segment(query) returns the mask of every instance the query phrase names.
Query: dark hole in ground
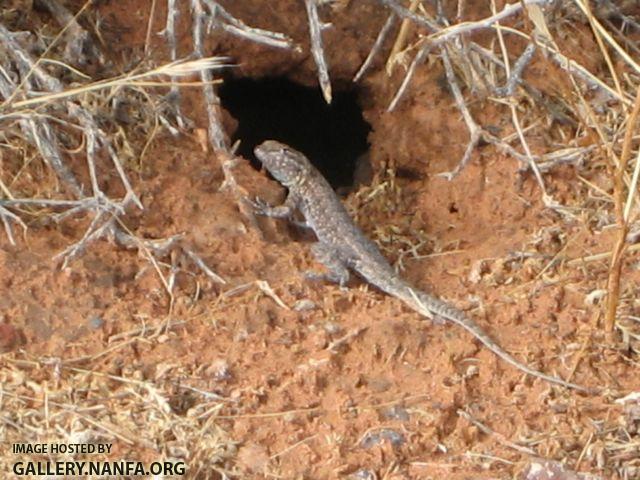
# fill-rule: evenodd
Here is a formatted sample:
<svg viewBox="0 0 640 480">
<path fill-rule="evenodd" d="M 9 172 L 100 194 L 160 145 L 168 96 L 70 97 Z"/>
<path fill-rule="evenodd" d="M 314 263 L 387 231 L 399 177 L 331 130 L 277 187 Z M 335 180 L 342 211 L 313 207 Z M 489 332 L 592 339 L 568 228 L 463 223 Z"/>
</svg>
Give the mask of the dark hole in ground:
<svg viewBox="0 0 640 480">
<path fill-rule="evenodd" d="M 287 144 L 303 152 L 325 176 L 334 188 L 353 185 L 357 158 L 368 151 L 367 136 L 370 130 L 369 124 L 364 121 L 355 90 L 335 91 L 331 105 L 326 104 L 318 88 L 306 87 L 283 78 L 266 78 L 257 80 L 245 79 L 228 79 L 220 86 L 219 93 L 223 107 L 240 123 L 232 141 L 241 140 L 239 154 L 259 165 L 253 154 L 254 147 L 266 139 L 274 139 Z"/>
</svg>

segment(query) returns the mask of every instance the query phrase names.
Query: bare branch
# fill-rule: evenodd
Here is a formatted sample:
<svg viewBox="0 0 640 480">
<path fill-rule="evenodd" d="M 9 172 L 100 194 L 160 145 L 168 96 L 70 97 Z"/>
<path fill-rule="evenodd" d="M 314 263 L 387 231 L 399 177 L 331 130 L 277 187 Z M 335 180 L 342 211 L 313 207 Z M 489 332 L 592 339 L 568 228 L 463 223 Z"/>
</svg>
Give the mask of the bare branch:
<svg viewBox="0 0 640 480">
<path fill-rule="evenodd" d="M 396 0 L 378 0 L 379 2 L 393 10 L 395 14 L 404 19 L 408 19 L 432 31 L 440 31 L 442 28 L 433 21 L 415 13 L 402 5 Z"/>
<path fill-rule="evenodd" d="M 431 47 L 428 43 L 424 43 L 414 58 L 401 84 L 387 109 L 388 112 L 394 111 L 397 105 L 404 95 L 413 77 L 418 66 L 422 64 L 431 51 Z"/>
<path fill-rule="evenodd" d="M 12 222 L 17 224 L 21 226 L 24 232 L 26 233 L 27 229 L 26 225 L 19 217 L 3 207 L 4 206 L 0 205 L 0 218 L 4 224 L 5 232 L 8 238 L 11 245 L 15 245 L 15 241 L 13 235 L 11 225 Z"/>
<path fill-rule="evenodd" d="M 496 95 L 504 97 L 508 97 L 514 94 L 516 86 L 521 83 L 524 70 L 534 56 L 536 49 L 536 44 L 532 42 L 527 45 L 527 46 L 523 52 L 515 63 L 510 75 L 505 86 L 496 89 Z"/>
<path fill-rule="evenodd" d="M 267 45 L 275 48 L 290 49 L 297 51 L 301 50 L 300 46 L 295 43 L 290 37 L 282 33 L 270 31 L 254 27 L 250 27 L 240 20 L 233 16 L 218 3 L 212 0 L 204 0 L 205 5 L 208 7 L 213 22 L 219 17 L 222 21 L 217 22 L 223 30 L 231 34 L 236 36 L 245 38 L 253 42 Z"/>
<path fill-rule="evenodd" d="M 184 252 L 211 280 L 217 283 L 226 284 L 227 282 L 221 277 L 214 272 L 202 259 L 202 258 L 190 249 L 183 247 Z"/>
<path fill-rule="evenodd" d="M 332 100 L 332 94 L 331 85 L 324 53 L 321 32 L 328 25 L 321 23 L 317 10 L 317 0 L 305 0 L 305 4 L 307 13 L 310 33 L 311 45 L 311 51 L 315 61 L 318 72 L 319 83 L 326 102 L 330 104 Z"/>
<path fill-rule="evenodd" d="M 175 62 L 178 60 L 176 34 L 175 26 L 180 12 L 176 5 L 176 0 L 167 0 L 167 15 L 165 29 L 160 34 L 164 36 L 169 46 L 170 61 Z M 177 84 L 177 76 L 170 76 L 172 84 L 170 91 L 166 98 L 168 102 L 174 110 L 175 119 L 179 127 L 183 129 L 188 122 L 181 112 L 181 95 L 180 90 Z M 177 135 L 179 132 L 169 125 L 167 125 L 172 134 Z"/>
<path fill-rule="evenodd" d="M 370 66 L 373 60 L 373 59 L 381 48 L 388 34 L 391 30 L 397 17 L 394 13 L 390 14 L 378 35 L 367 57 L 353 79 L 353 82 L 358 82 Z"/>
<path fill-rule="evenodd" d="M 440 175 L 451 181 L 464 168 L 469 161 L 474 150 L 478 143 L 483 137 L 483 130 L 475 121 L 471 115 L 465 103 L 463 95 L 457 82 L 449 56 L 445 48 L 441 48 L 441 54 L 442 60 L 449 85 L 459 110 L 462 114 L 470 134 L 470 139 L 462 159 L 453 171 L 443 173 Z"/>
<path fill-rule="evenodd" d="M 203 82 L 203 90 L 207 107 L 208 125 L 209 140 L 215 149 L 227 150 L 228 148 L 221 120 L 221 115 L 219 107 L 220 101 L 212 85 L 212 76 L 210 70 L 203 70 L 199 73 Z M 204 49 L 203 45 L 204 29 L 204 24 L 207 19 L 200 0 L 191 0 L 191 4 L 193 13 L 193 36 L 194 52 L 197 58 L 204 58 Z"/>
<path fill-rule="evenodd" d="M 451 39 L 466 33 L 490 28 L 494 28 L 495 23 L 499 22 L 520 12 L 524 6 L 537 4 L 542 5 L 552 2 L 554 0 L 523 0 L 520 2 L 505 5 L 502 11 L 480 20 L 471 22 L 465 22 L 453 25 L 449 27 L 442 29 L 428 37 L 427 41 L 431 43 L 433 48 L 449 41 Z"/>
<path fill-rule="evenodd" d="M 75 17 L 62 5 L 56 0 L 39 0 L 40 5 L 44 6 L 51 14 L 59 25 L 65 28 L 65 33 L 67 41 L 64 51 L 64 57 L 67 62 L 78 62 L 82 65 L 86 65 L 88 57 L 95 58 L 102 64 L 104 63 L 104 57 L 97 47 L 90 34 L 80 25 Z"/>
<path fill-rule="evenodd" d="M 106 149 L 112 161 L 126 192 L 125 199 L 129 199 L 133 201 L 139 209 L 143 210 L 143 205 L 134 191 L 107 134 L 98 127 L 93 116 L 87 112 L 84 108 L 72 103 L 68 103 L 68 108 L 71 115 L 77 118 L 80 124 L 84 127 L 84 131 L 87 138 L 87 161 L 90 173 L 94 195 L 102 193 L 98 186 L 95 174 L 95 152 L 98 147 Z"/>
</svg>

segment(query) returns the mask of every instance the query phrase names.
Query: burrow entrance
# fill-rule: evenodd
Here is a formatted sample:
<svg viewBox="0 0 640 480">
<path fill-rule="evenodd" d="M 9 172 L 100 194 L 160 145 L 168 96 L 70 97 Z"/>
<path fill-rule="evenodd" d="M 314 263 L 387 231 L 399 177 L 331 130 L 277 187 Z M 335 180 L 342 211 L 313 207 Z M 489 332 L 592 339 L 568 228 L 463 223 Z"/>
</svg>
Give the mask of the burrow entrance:
<svg viewBox="0 0 640 480">
<path fill-rule="evenodd" d="M 257 79 L 228 79 L 220 86 L 219 93 L 223 107 L 240 123 L 232 141 L 241 140 L 238 153 L 258 166 L 258 162 L 253 154 L 254 147 L 266 139 L 275 139 L 304 152 L 335 188 L 352 186 L 357 160 L 368 151 L 367 137 L 371 127 L 363 118 L 361 109 L 357 101 L 357 93 L 355 89 L 334 92 L 332 104 L 326 105 L 318 87 L 307 87 L 281 77 Z"/>
</svg>

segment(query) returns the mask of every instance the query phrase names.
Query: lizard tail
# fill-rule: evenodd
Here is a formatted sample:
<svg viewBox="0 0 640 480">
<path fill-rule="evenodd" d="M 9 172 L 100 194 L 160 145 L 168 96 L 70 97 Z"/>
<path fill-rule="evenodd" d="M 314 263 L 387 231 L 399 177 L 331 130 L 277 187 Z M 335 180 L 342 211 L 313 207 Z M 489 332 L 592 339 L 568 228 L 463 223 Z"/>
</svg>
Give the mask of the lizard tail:
<svg viewBox="0 0 640 480">
<path fill-rule="evenodd" d="M 557 377 L 540 372 L 521 363 L 503 349 L 474 322 L 454 307 L 426 293 L 407 287 L 412 301 L 409 303 L 417 312 L 429 317 L 433 314 L 440 316 L 464 328 L 482 343 L 490 350 L 503 360 L 518 369 L 530 375 L 547 381 L 551 383 L 587 393 L 593 393 L 594 390 L 569 382 Z"/>
</svg>

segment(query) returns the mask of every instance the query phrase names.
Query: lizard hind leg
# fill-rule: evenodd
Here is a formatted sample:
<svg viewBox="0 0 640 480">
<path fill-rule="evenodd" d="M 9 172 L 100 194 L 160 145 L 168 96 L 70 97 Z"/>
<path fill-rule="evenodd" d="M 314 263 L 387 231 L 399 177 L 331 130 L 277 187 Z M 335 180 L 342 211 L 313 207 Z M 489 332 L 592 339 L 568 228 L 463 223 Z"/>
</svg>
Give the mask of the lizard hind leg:
<svg viewBox="0 0 640 480">
<path fill-rule="evenodd" d="M 336 254 L 334 249 L 321 242 L 317 242 L 312 245 L 311 249 L 316 260 L 327 268 L 327 273 L 305 272 L 305 278 L 312 280 L 326 280 L 337 284 L 344 288 L 349 279 L 349 272 L 344 261 Z"/>
</svg>

